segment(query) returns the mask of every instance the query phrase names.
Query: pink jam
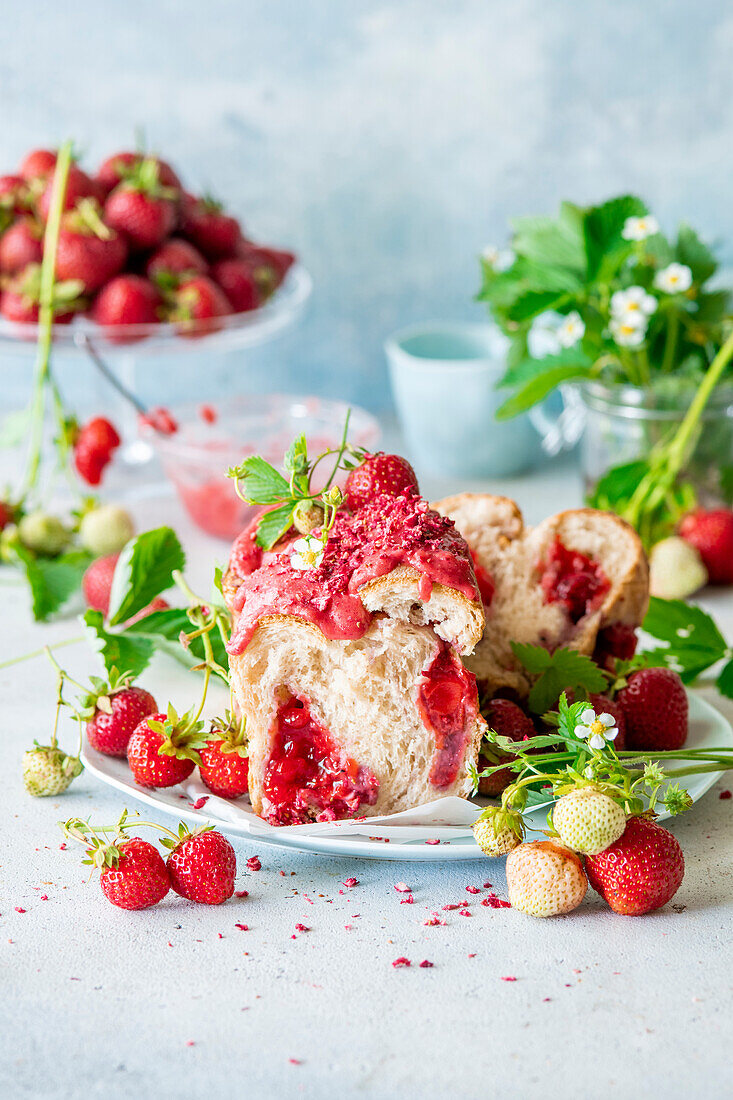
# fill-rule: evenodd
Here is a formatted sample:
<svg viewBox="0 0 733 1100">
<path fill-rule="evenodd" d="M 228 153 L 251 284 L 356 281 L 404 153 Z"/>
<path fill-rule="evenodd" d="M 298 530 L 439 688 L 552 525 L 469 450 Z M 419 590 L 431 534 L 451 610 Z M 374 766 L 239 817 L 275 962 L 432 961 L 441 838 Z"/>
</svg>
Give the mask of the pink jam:
<svg viewBox="0 0 733 1100">
<path fill-rule="evenodd" d="M 537 567 L 541 572 L 540 581 L 547 603 L 558 602 L 563 604 L 572 623 L 576 623 L 584 616 L 597 608 L 610 588 L 610 583 L 597 562 L 578 551 L 567 549 L 560 540 L 556 539 L 547 556 Z"/>
<path fill-rule="evenodd" d="M 431 767 L 430 782 L 435 787 L 444 788 L 454 784 L 470 738 L 470 730 L 477 717 L 478 703 L 475 677 L 465 669 L 461 663 L 452 653 L 447 645 L 443 645 L 434 661 L 424 673 L 419 686 L 418 704 L 425 726 L 434 733 L 435 741 L 435 750 Z"/>
<path fill-rule="evenodd" d="M 255 542 L 255 523 L 238 538 L 233 548 L 230 567 L 243 579 L 233 602 L 239 617 L 227 650 L 233 655 L 242 654 L 261 619 L 270 614 L 289 614 L 313 623 L 330 639 L 351 640 L 364 636 L 372 617 L 357 594 L 363 585 L 405 563 L 421 573 L 420 597 L 427 601 L 434 583 L 449 586 L 475 601 L 479 594 L 467 546 L 455 528 L 453 522 L 435 512 L 411 489 L 397 496 L 381 495 L 352 515 L 345 511 L 338 513 L 318 568 L 298 571 L 290 564 L 290 550 L 295 534 L 291 531 L 275 552 L 263 554 Z"/>
<path fill-rule="evenodd" d="M 352 817 L 361 805 L 374 805 L 377 799 L 379 783 L 373 773 L 348 756 L 335 742 L 329 733 L 311 714 L 307 698 L 291 696 L 279 708 L 273 724 L 272 750 L 265 769 L 263 792 L 267 805 L 265 816 L 269 823 L 275 825 L 304 824 L 311 820 L 329 821 Z"/>
<path fill-rule="evenodd" d="M 469 550 L 476 579 L 477 585 L 483 605 L 488 608 L 491 605 L 495 591 L 495 585 L 492 577 L 488 571 L 479 563 L 476 556 L 473 551 Z"/>
</svg>

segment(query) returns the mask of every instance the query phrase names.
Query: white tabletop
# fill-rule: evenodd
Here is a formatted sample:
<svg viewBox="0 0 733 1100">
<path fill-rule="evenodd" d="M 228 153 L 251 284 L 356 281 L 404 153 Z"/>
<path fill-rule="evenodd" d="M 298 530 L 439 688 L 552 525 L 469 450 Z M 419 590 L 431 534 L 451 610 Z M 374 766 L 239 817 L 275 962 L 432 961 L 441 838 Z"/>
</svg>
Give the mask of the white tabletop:
<svg viewBox="0 0 733 1100">
<path fill-rule="evenodd" d="M 81 849 L 62 850 L 57 820 L 74 815 L 112 822 L 122 809 L 119 795 L 85 774 L 59 799 L 32 800 L 19 780 L 21 751 L 50 735 L 54 678 L 49 664 L 43 658 L 0 671 L 5 794 L 0 860 L 0 1095 L 10 1098 L 303 1097 L 599 1097 L 731 1095 L 731 949 L 733 800 L 720 800 L 725 781 L 671 826 L 686 851 L 686 876 L 672 907 L 636 920 L 615 915 L 593 895 L 570 916 L 544 921 L 480 904 L 486 885 L 506 897 L 503 860 L 482 860 L 449 866 L 332 859 L 234 841 L 239 863 L 238 887 L 250 895 L 210 909 L 170 895 L 158 908 L 131 914 L 110 906 L 79 861 Z M 25 591 L 0 573 L 3 630 L 0 660 L 79 633 L 74 620 L 32 625 Z M 572 468 L 561 462 L 529 477 L 484 486 L 516 497 L 530 521 L 580 500 L 580 487 Z M 207 585 L 213 561 L 225 557 L 225 546 L 196 534 L 173 499 L 142 501 L 136 509 L 142 526 L 171 521 L 189 550 L 188 572 L 197 586 Z M 159 696 L 187 707 L 197 687 L 170 659 L 159 658 L 141 680 Z M 59 660 L 78 679 L 99 671 L 86 644 L 59 650 Z M 720 593 L 702 599 L 733 636 L 733 599 Z M 460 900 L 471 916 L 446 910 L 444 926 L 425 926 L 430 913 Z M 435 495 L 458 488 L 426 480 L 422 488 Z M 402 880 L 413 890 L 414 905 L 393 887 Z M 263 869 L 249 872 L 245 860 L 257 853 Z M 401 955 L 412 960 L 409 970 L 391 965 Z"/>
</svg>

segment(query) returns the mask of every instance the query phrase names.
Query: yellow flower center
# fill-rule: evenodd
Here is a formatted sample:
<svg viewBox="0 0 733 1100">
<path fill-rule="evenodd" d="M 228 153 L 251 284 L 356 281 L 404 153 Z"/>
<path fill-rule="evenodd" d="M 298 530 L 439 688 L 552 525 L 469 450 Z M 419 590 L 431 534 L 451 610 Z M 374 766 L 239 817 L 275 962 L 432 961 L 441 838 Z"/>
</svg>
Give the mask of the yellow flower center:
<svg viewBox="0 0 733 1100">
<path fill-rule="evenodd" d="M 604 724 L 598 720 L 597 720 L 592 723 L 590 727 L 591 735 L 599 735 L 605 737 L 606 728 Z"/>
</svg>

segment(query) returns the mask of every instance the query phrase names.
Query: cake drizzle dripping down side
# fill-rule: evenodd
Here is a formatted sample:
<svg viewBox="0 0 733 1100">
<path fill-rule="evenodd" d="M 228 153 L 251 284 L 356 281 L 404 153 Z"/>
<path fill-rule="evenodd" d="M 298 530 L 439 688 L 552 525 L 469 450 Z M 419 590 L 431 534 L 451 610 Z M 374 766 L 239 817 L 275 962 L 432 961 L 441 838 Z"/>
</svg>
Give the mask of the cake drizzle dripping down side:
<svg viewBox="0 0 733 1100">
<path fill-rule="evenodd" d="M 424 724 L 434 735 L 435 747 L 430 774 L 430 783 L 437 788 L 446 788 L 454 783 L 465 754 L 478 713 L 476 678 L 467 671 L 449 647 L 443 643 L 434 660 L 424 672 L 418 685 L 418 705 Z"/>
</svg>

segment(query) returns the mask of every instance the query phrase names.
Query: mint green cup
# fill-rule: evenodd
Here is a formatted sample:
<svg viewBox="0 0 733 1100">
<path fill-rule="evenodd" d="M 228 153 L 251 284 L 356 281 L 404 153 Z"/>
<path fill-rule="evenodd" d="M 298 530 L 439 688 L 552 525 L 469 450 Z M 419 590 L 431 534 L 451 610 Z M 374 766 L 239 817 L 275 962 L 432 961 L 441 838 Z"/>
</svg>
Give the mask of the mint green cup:
<svg viewBox="0 0 733 1100">
<path fill-rule="evenodd" d="M 434 322 L 403 329 L 387 339 L 385 345 L 393 396 L 410 455 L 420 467 L 432 473 L 474 478 L 511 476 L 527 470 L 537 462 L 541 452 L 539 437 L 526 415 L 498 423 L 495 418 L 496 411 L 506 398 L 506 392 L 495 388 L 506 368 L 507 341 L 498 328 L 491 324 L 445 323 Z"/>
</svg>

